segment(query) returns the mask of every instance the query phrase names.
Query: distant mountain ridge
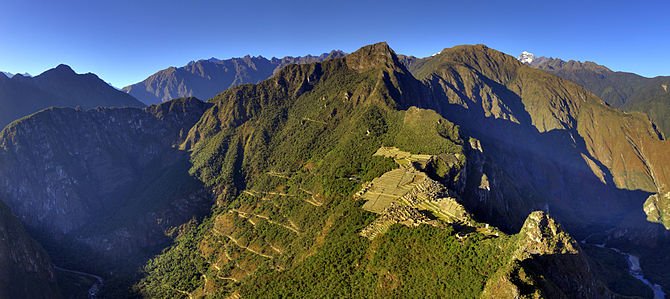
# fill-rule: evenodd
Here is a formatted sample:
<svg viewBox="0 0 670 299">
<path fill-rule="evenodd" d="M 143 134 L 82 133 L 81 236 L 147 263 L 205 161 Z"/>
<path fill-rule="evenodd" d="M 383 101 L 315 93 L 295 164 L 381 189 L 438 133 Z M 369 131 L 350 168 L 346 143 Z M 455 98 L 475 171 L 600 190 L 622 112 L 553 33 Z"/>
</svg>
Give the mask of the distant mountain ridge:
<svg viewBox="0 0 670 299">
<path fill-rule="evenodd" d="M 11 78 L 15 75 L 17 75 L 9 72 L 5 72 L 3 71 L 0 73 L 2 73 L 8 77 Z M 27 73 L 19 74 L 25 77 L 31 77 L 31 75 L 30 74 L 26 72 Z"/>
<path fill-rule="evenodd" d="M 75 73 L 69 66 L 62 64 L 54 68 L 46 71 L 36 77 L 28 77 L 18 74 L 9 78 L 4 73 L 0 75 L 0 123 L 1 128 L 13 121 L 52 106 L 61 107 L 75 107 L 79 106 L 84 109 L 89 109 L 97 107 L 141 107 L 145 105 L 130 96 L 117 90 L 92 73 L 82 74 Z"/>
<path fill-rule="evenodd" d="M 648 293 L 647 287 L 628 274 L 626 266 L 609 268 L 609 261 L 586 251 L 598 247 L 576 240 L 595 239 L 606 246 L 640 250 L 640 264 L 649 280 L 667 287 L 670 282 L 664 274 L 670 262 L 663 254 L 670 246 L 670 233 L 659 222 L 670 228 L 670 171 L 667 167 L 670 147 L 643 113 L 622 113 L 578 84 L 522 64 L 516 58 L 481 45 L 457 46 L 425 58 L 397 55 L 385 42 L 364 47 L 345 57 L 321 62 L 288 65 L 258 84 L 245 84 L 227 89 L 204 103 L 193 98 L 179 99 L 143 109 L 48 109 L 8 125 L 0 134 L 0 197 L 36 235 L 56 262 L 77 260 L 76 268 L 105 276 L 104 297 L 144 296 L 149 298 L 198 297 L 307 297 L 614 298 L 620 290 L 631 296 Z M 144 263 L 140 278 L 124 274 L 124 267 Z M 206 67 L 222 62 L 214 59 L 188 65 L 213 75 Z M 621 274 L 622 280 L 610 279 L 610 273 Z M 248 70 L 229 74 L 258 74 Z"/>
<path fill-rule="evenodd" d="M 646 113 L 666 135 L 670 135 L 670 93 L 668 89 L 670 82 L 670 76 L 662 76 L 651 78 L 644 77 L 633 73 L 613 71 L 605 66 L 589 61 L 583 62 L 571 60 L 567 61 L 555 58 L 537 57 L 529 58 L 528 54 L 533 55 L 526 52 L 517 59 L 532 67 L 559 76 L 577 83 L 585 87 L 604 100 L 611 106 L 627 111 L 638 111 Z"/>
<path fill-rule="evenodd" d="M 209 99 L 228 88 L 247 83 L 257 83 L 270 77 L 283 67 L 289 64 L 302 64 L 316 62 L 342 57 L 347 54 L 339 50 L 335 50 L 316 56 L 308 55 L 300 57 L 287 56 L 283 58 L 274 58 L 268 59 L 261 56 L 247 56 L 240 58 L 233 58 L 225 60 L 214 58 L 193 61 L 182 67 L 171 67 L 157 72 L 143 81 L 123 88 L 122 91 L 128 93 L 146 104 L 156 104 L 180 97 L 194 97 L 205 100 Z"/>
</svg>

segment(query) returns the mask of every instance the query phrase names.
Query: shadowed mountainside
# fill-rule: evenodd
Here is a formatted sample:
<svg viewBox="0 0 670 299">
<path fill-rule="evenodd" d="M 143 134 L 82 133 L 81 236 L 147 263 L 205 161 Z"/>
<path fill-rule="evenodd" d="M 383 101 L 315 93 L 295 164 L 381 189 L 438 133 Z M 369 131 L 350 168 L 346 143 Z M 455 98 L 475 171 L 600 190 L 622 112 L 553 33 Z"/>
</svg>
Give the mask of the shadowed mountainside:
<svg viewBox="0 0 670 299">
<path fill-rule="evenodd" d="M 6 299 L 17 298 L 60 298 L 60 291 L 56 283 L 56 277 L 53 265 L 48 255 L 40 245 L 29 236 L 20 222 L 4 203 L 0 202 L 0 298 Z"/>
<path fill-rule="evenodd" d="M 94 252 L 77 260 L 61 254 L 63 260 L 98 269 L 96 261 L 130 259 L 127 251 L 140 250 L 142 258 L 171 243 L 165 235 L 177 236 L 173 244 L 145 264 L 141 281 L 116 282 L 119 291 L 134 283 L 133 291 L 145 297 L 258 296 L 429 297 L 461 296 L 467 298 L 510 294 L 612 298 L 578 244 L 548 214 L 532 210 L 549 210 L 573 234 L 607 231 L 607 236 L 635 247 L 645 240 L 664 237 L 662 226 L 645 221 L 642 203 L 652 194 L 663 194 L 669 171 L 663 167 L 668 147 L 644 115 L 621 113 L 573 82 L 522 65 L 512 57 L 479 45 L 454 47 L 426 59 L 399 57 L 384 42 L 362 48 L 347 56 L 314 63 L 287 65 L 265 81 L 228 88 L 205 103 L 192 99 L 180 99 L 143 109 L 50 109 L 9 125 L 0 135 L 0 162 L 9 166 L 0 175 L 4 200 L 29 227 L 50 234 L 38 237 L 56 252 Z M 380 210 L 365 209 L 365 201 L 392 200 Z M 389 147 L 408 157 L 374 155 Z M 632 283 L 630 294 L 647 294 L 644 285 Z M 637 231 L 656 229 L 657 235 L 637 235 Z M 664 251 L 661 241 L 648 245 Z M 215 202 L 208 216 L 200 217 Z M 355 197 L 362 192 L 367 199 Z"/>
<path fill-rule="evenodd" d="M 25 77 L 19 74 L 9 78 L 4 74 L 0 74 L 0 104 L 2 108 L 0 112 L 0 127 L 3 127 L 13 121 L 49 107 L 75 107 L 79 106 L 85 109 L 100 107 L 143 107 L 144 105 L 132 97 L 117 90 L 100 79 L 95 75 L 90 73 L 84 74 L 76 74 L 68 65 L 61 65 L 34 77 Z"/>
<path fill-rule="evenodd" d="M 382 146 L 394 146 L 410 153 L 443 156 L 428 172 L 466 207 L 482 201 L 497 209 L 480 190 L 497 190 L 503 181 L 486 181 L 481 172 L 489 158 L 476 139 L 463 140 L 460 129 L 434 112 L 407 106 L 421 103 L 430 95 L 429 88 L 411 75 L 388 46 L 382 43 L 365 47 L 343 58 L 314 64 L 287 66 L 276 75 L 258 84 L 241 86 L 227 90 L 209 101 L 214 104 L 190 131 L 183 148 L 192 149 L 193 171 L 218 193 L 217 206 L 213 215 L 163 254 L 148 263 L 145 269 L 147 276 L 135 287 L 144 296 L 259 296 L 309 296 L 328 294 L 335 296 L 389 296 L 412 297 L 453 295 L 455 290 L 463 297 L 479 297 L 488 279 L 500 268 L 523 238 L 505 235 L 482 223 L 430 220 L 437 214 L 414 212 L 405 205 L 398 214 L 386 213 L 378 220 L 360 209 L 362 203 L 350 199 L 359 187 L 358 180 L 368 182 L 393 168 L 384 158 L 372 156 Z M 595 297 L 609 297 L 608 291 L 591 289 L 586 293 L 572 282 L 563 280 L 563 271 L 589 271 L 567 262 L 555 275 L 541 274 L 563 288 L 560 292 Z M 401 217 L 393 221 L 410 226 L 392 225 L 369 241 L 358 236 L 362 229 L 385 218 Z M 438 260 L 446 267 L 427 266 Z M 597 285 L 590 280 L 583 285 Z M 451 155 L 457 160 L 448 163 Z M 585 272 L 583 278 L 594 276 Z"/>
<path fill-rule="evenodd" d="M 155 254 L 179 233 L 178 227 L 207 213 L 211 204 L 210 194 L 201 183 L 188 174 L 189 164 L 188 154 L 175 148 L 185 136 L 189 129 L 210 105 L 190 97 L 147 108 L 100 108 L 86 111 L 67 108 L 51 108 L 10 124 L 0 134 L 0 183 L 1 187 L 0 197 L 24 223 L 30 231 L 46 248 L 59 266 L 100 274 L 126 271 L 130 273 L 148 257 Z"/>
<path fill-rule="evenodd" d="M 553 210 L 562 217 L 575 217 L 568 224 L 606 223 L 612 225 L 639 217 L 642 203 L 650 194 L 660 194 L 648 199 L 658 208 L 649 213 L 650 220 L 662 222 L 667 204 L 662 198 L 668 191 L 670 171 L 665 165 L 670 148 L 646 116 L 639 113 L 625 113 L 610 107 L 586 89 L 572 82 L 523 65 L 514 58 L 481 45 L 446 49 L 436 56 L 423 59 L 414 65 L 413 74 L 428 86 L 428 95 L 415 105 L 436 110 L 482 141 L 484 152 L 491 151 L 490 158 L 514 179 L 514 185 L 521 186 L 523 190 L 533 190 L 542 200 L 535 205 Z M 601 212 L 602 201 L 607 201 L 610 209 Z"/>
</svg>

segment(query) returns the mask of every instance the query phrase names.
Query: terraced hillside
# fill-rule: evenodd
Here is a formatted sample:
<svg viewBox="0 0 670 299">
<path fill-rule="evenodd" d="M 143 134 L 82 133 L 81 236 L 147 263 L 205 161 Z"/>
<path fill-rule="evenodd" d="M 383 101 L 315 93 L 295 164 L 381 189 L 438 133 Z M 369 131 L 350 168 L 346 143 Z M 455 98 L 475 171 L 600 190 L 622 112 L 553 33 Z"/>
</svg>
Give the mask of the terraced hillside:
<svg viewBox="0 0 670 299">
<path fill-rule="evenodd" d="M 396 110 L 422 91 L 418 83 L 399 62 L 396 55 L 384 43 L 362 48 L 345 58 L 314 64 L 288 66 L 271 78 L 256 85 L 245 85 L 230 89 L 209 101 L 214 104 L 191 130 L 183 148 L 192 150 L 192 173 L 217 192 L 217 205 L 212 216 L 177 240 L 175 245 L 146 265 L 146 276 L 135 288 L 141 295 L 151 297 L 187 297 L 216 296 L 250 297 L 267 296 L 450 296 L 479 297 L 488 281 L 506 262 L 525 237 L 481 232 L 476 228 L 496 230 L 471 218 L 456 198 L 433 201 L 434 197 L 422 187 L 426 182 L 446 195 L 466 195 L 466 154 L 477 141 L 464 142 L 457 127 L 433 111 L 415 108 Z M 391 192 L 392 198 L 382 213 L 398 202 L 403 219 L 395 222 L 413 223 L 410 227 L 387 225 L 365 238 L 366 228 L 383 218 L 364 210 L 380 211 L 378 207 L 353 198 L 364 181 L 361 197 L 375 200 L 375 193 Z M 596 288 L 581 290 L 555 276 L 546 276 L 564 289 L 546 290 L 538 286 L 538 294 L 551 291 L 595 297 L 608 295 L 607 290 Z M 588 268 L 570 269 L 584 274 L 585 283 L 596 285 L 595 278 Z M 405 164 L 401 175 L 412 173 L 412 181 L 395 176 L 398 165 L 390 156 Z M 458 215 L 462 223 L 447 220 L 444 215 Z M 383 186 L 392 181 L 400 182 L 393 191 Z M 550 251 L 560 259 L 563 252 Z M 444 267 L 433 267 L 438 260 Z"/>
<path fill-rule="evenodd" d="M 626 273 L 619 260 L 599 254 L 585 255 L 581 248 L 546 211 L 557 217 L 570 233 L 583 234 L 599 233 L 598 238 L 634 247 L 664 248 L 662 226 L 645 221 L 642 204 L 666 180 L 661 162 L 665 146 L 646 119 L 616 111 L 576 84 L 521 65 L 513 58 L 481 46 L 456 47 L 411 64 L 413 75 L 384 42 L 363 48 L 341 59 L 287 66 L 265 81 L 230 88 L 204 103 L 194 99 L 181 99 L 143 109 L 47 110 L 10 125 L 2 134 L 0 161 L 9 166 L 0 176 L 10 207 L 35 230 L 53 232 L 43 237 L 62 261 L 78 260 L 76 265 L 110 273 L 102 295 L 160 297 L 337 297 L 497 297 L 501 294 L 525 296 L 610 298 L 613 288 L 624 295 L 646 295 L 650 290 L 632 277 L 608 275 Z M 143 267 L 140 280 L 105 261 L 136 263 L 169 244 Z M 39 139 L 42 125 L 70 135 Z M 641 264 L 667 265 L 667 261 L 641 254 Z M 663 276 L 647 267 L 644 272 L 665 285 Z M 53 154 L 40 156 L 39 148 Z M 595 209 L 608 204 L 609 210 Z"/>
<path fill-rule="evenodd" d="M 412 227 L 427 224 L 442 228 L 442 221 L 453 225 L 464 226 L 477 230 L 472 218 L 454 196 L 454 192 L 447 189 L 444 185 L 430 178 L 426 171 L 430 161 L 438 160 L 437 156 L 414 154 L 402 151 L 394 147 L 382 147 L 373 155 L 391 158 L 401 167 L 388 171 L 381 176 L 363 184 L 361 189 L 354 196 L 367 201 L 361 208 L 382 215 L 361 231 L 361 235 L 371 239 L 385 232 L 392 224 L 399 223 Z M 487 225 L 480 232 L 498 236 L 498 232 L 494 231 Z M 450 158 L 454 163 L 458 163 L 458 154 L 445 155 Z M 426 217 L 425 213 L 433 217 Z"/>
</svg>

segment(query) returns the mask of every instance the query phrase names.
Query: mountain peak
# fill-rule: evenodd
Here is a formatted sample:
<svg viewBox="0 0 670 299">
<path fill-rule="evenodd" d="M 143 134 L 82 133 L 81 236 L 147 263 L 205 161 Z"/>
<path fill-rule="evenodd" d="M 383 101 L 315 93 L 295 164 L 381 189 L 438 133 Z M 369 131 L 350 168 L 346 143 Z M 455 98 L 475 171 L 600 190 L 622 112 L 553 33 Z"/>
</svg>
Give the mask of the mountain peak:
<svg viewBox="0 0 670 299">
<path fill-rule="evenodd" d="M 65 64 L 60 64 L 54 68 L 45 71 L 34 78 L 41 78 L 55 76 L 60 77 L 65 75 L 68 76 L 76 75 L 76 72 L 69 66 Z"/>
<path fill-rule="evenodd" d="M 523 51 L 518 57 L 517 59 L 521 62 L 525 64 L 531 64 L 536 58 L 537 57 L 533 54 L 529 52 L 525 51 Z"/>
<path fill-rule="evenodd" d="M 75 73 L 73 69 L 69 66 L 65 64 L 60 64 L 53 70 L 56 70 L 60 72 Z"/>
<path fill-rule="evenodd" d="M 547 213 L 542 211 L 535 211 L 528 216 L 521 230 L 521 235 L 524 236 L 522 247 L 525 251 L 531 254 L 554 254 L 577 253 L 576 244 L 575 240 L 564 231 L 559 223 Z"/>
<path fill-rule="evenodd" d="M 346 57 L 346 61 L 349 67 L 358 71 L 365 71 L 379 68 L 381 66 L 394 67 L 392 66 L 401 65 L 394 51 L 390 48 L 386 42 L 381 42 L 363 47 Z"/>
</svg>

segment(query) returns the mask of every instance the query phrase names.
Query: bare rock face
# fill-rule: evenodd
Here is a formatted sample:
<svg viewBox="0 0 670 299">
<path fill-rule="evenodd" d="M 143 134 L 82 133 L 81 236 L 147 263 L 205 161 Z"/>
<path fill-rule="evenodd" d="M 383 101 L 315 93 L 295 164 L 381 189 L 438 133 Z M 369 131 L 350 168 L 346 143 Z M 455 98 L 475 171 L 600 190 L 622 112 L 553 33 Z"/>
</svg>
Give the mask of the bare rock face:
<svg viewBox="0 0 670 299">
<path fill-rule="evenodd" d="M 576 241 L 563 230 L 558 222 L 546 213 L 541 211 L 537 211 L 530 214 L 525 222 L 521 231 L 522 239 L 519 255 L 527 254 L 534 255 L 563 254 L 579 254 L 578 245 Z"/>
<path fill-rule="evenodd" d="M 503 267 L 489 279 L 482 294 L 482 298 L 613 298 L 612 294 L 598 283 L 596 278 L 590 268 L 588 259 L 583 255 L 577 242 L 563 230 L 559 223 L 545 212 L 537 211 L 530 214 L 525 222 L 521 231 L 511 245 L 516 247 L 507 265 Z"/>
<path fill-rule="evenodd" d="M 644 210 L 648 220 L 652 222 L 657 222 L 663 224 L 665 228 L 670 230 L 670 191 L 663 194 L 656 193 L 648 197 L 644 204 Z"/>
<path fill-rule="evenodd" d="M 67 252 L 73 256 L 52 256 L 59 261 L 76 259 L 85 256 L 111 264 L 122 262 L 130 256 L 166 243 L 166 231 L 208 211 L 211 202 L 210 195 L 199 182 L 188 174 L 189 154 L 175 149 L 190 128 L 210 105 L 190 97 L 143 109 L 131 108 L 107 109 L 102 108 L 85 111 L 66 108 L 51 108 L 12 124 L 0 132 L 0 197 L 47 248 L 66 248 L 70 250 L 54 250 L 60 254 Z"/>
</svg>

